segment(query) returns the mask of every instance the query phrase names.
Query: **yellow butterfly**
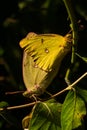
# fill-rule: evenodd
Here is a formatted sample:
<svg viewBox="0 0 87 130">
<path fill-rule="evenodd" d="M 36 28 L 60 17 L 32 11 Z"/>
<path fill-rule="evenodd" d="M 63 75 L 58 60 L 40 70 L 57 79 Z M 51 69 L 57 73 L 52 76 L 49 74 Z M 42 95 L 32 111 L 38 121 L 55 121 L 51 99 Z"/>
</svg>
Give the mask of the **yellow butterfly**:
<svg viewBox="0 0 87 130">
<path fill-rule="evenodd" d="M 29 33 L 25 38 L 20 41 L 20 44 L 21 48 L 24 48 L 23 65 L 23 77 L 25 85 L 27 89 L 27 90 L 24 94 L 24 95 L 29 96 L 33 94 L 38 95 L 42 94 L 52 81 L 53 79 L 56 75 L 57 74 L 61 64 L 61 62 L 66 54 L 71 50 L 71 45 L 72 47 L 71 40 L 71 34 L 69 34 L 64 37 L 60 35 L 54 34 L 42 34 L 38 35 L 34 33 Z"/>
<path fill-rule="evenodd" d="M 24 39 L 20 41 L 20 45 L 22 49 L 23 47 L 25 51 L 32 57 L 33 57 L 34 60 L 36 64 L 35 63 L 36 68 L 38 66 L 40 68 L 41 68 L 46 71 L 50 71 L 55 68 L 56 63 L 57 64 L 61 64 L 60 63 L 63 58 L 70 50 L 72 45 L 71 42 L 71 34 L 68 34 L 64 37 L 60 35 L 54 34 L 40 34 L 38 35 L 34 33 L 29 33 Z"/>
</svg>

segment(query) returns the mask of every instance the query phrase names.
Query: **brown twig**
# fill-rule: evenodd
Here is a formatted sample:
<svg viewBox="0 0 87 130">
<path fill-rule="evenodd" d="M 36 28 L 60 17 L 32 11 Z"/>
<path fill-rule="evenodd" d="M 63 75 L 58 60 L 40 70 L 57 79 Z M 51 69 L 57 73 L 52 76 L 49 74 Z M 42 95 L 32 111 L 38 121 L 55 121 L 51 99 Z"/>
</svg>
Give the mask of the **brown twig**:
<svg viewBox="0 0 87 130">
<path fill-rule="evenodd" d="M 68 90 L 74 90 L 74 86 L 86 76 L 87 76 L 87 72 L 85 73 L 74 82 L 70 85 L 66 87 L 66 88 L 55 94 L 50 97 L 49 99 L 51 99 L 57 96 L 58 96 Z M 0 111 L 7 110 L 11 110 L 16 109 L 23 108 L 27 107 L 32 106 L 41 102 L 42 101 L 36 101 L 34 102 L 22 105 L 9 107 L 5 108 L 0 108 Z M 46 98 L 45 102 L 47 100 Z"/>
</svg>

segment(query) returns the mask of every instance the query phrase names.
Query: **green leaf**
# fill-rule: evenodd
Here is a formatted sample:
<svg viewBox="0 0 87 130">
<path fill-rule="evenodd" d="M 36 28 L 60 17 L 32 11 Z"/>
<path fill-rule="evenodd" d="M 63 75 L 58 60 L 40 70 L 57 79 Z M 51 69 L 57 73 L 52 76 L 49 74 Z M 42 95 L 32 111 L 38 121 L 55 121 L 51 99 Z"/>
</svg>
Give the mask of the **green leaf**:
<svg viewBox="0 0 87 130">
<path fill-rule="evenodd" d="M 33 113 L 32 118 L 29 125 L 29 130 L 58 130 L 62 129 L 60 127 L 60 118 L 61 108 L 61 104 L 56 102 L 55 100 L 48 100 L 50 101 L 45 101 L 47 102 L 37 104 L 35 108 Z"/>
<path fill-rule="evenodd" d="M 85 101 L 86 103 L 87 101 L 87 90 L 82 89 L 78 87 L 76 88 L 78 93 Z"/>
<path fill-rule="evenodd" d="M 80 98 L 77 94 L 76 96 L 76 92 L 72 91 L 70 91 L 67 95 L 65 100 L 63 104 L 61 115 L 61 124 L 62 130 L 71 130 L 77 128 L 82 125 L 82 120 L 84 115 L 86 115 L 86 109 L 84 101 L 83 102 L 82 98 Z"/>
<path fill-rule="evenodd" d="M 5 108 L 9 106 L 9 104 L 7 102 L 3 101 L 1 101 L 0 104 L 0 108 Z"/>
<path fill-rule="evenodd" d="M 74 111 L 74 106 L 75 104 L 74 99 L 74 95 L 72 91 L 70 91 L 67 95 L 64 102 L 62 107 L 61 118 L 61 124 L 62 130 L 71 130 L 72 128 L 73 115 Z"/>
<path fill-rule="evenodd" d="M 76 128 L 82 125 L 83 118 L 86 114 L 86 108 L 84 100 L 78 96 L 77 97 L 76 102 L 74 115 L 73 124 L 73 128 Z"/>
</svg>

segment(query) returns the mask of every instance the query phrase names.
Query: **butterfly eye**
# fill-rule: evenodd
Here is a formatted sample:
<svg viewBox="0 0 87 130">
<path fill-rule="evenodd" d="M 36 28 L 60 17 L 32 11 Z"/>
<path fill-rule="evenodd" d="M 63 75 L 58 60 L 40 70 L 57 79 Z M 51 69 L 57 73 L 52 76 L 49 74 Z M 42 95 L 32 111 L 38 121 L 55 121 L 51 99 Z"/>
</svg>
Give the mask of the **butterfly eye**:
<svg viewBox="0 0 87 130">
<path fill-rule="evenodd" d="M 66 41 L 70 43 L 72 42 L 72 35 L 71 34 L 67 34 L 65 37 Z"/>
</svg>

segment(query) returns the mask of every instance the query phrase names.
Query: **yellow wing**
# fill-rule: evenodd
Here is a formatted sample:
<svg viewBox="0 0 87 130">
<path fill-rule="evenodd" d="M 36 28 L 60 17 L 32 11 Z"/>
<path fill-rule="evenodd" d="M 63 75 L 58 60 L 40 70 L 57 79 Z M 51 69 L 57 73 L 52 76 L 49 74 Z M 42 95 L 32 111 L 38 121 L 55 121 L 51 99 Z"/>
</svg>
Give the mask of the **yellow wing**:
<svg viewBox="0 0 87 130">
<path fill-rule="evenodd" d="M 68 42 L 66 37 L 60 36 L 62 35 L 52 34 L 42 34 L 38 35 L 34 33 L 29 33 L 27 37 L 20 41 L 20 44 L 21 48 L 25 48 L 25 50 L 28 54 L 29 53 L 30 56 L 32 56 L 36 64 L 36 68 L 38 66 L 40 68 L 41 68 L 46 71 L 51 71 L 54 67 L 56 63 L 59 60 L 66 55 L 66 53 L 70 50 L 71 46 Z"/>
</svg>

